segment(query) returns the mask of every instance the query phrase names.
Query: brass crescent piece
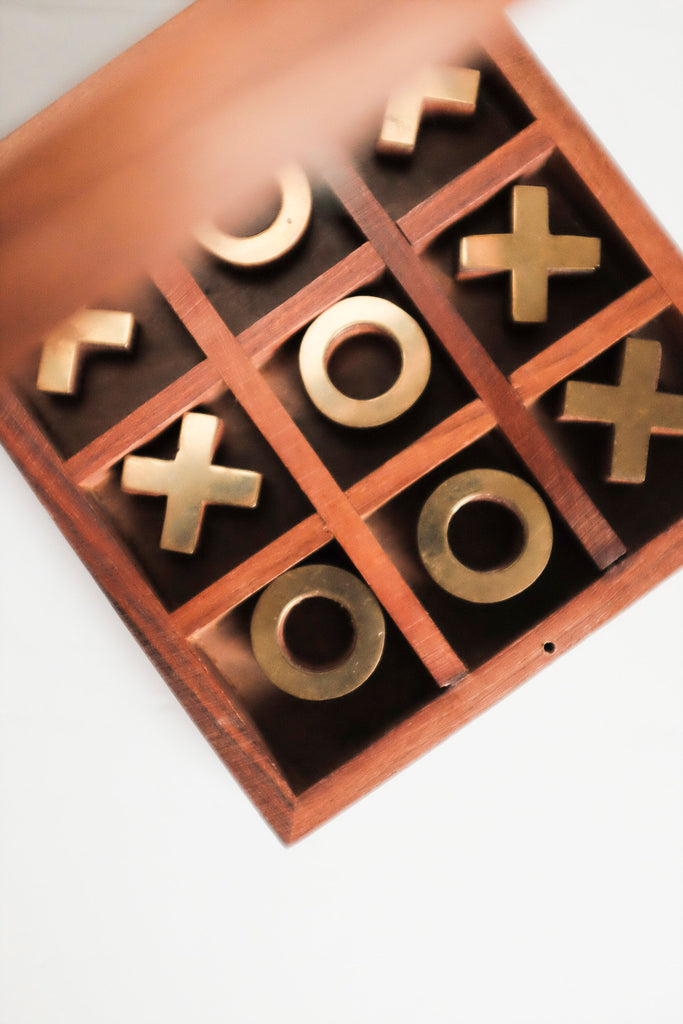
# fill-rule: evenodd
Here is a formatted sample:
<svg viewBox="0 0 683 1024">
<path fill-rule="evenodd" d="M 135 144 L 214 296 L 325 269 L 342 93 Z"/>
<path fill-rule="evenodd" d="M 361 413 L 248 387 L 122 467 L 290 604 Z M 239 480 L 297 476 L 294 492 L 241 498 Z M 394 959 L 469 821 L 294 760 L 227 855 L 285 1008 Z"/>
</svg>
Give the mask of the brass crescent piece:
<svg viewBox="0 0 683 1024">
<path fill-rule="evenodd" d="M 211 222 L 205 223 L 194 230 L 195 238 L 201 246 L 222 261 L 240 267 L 261 267 L 277 260 L 291 250 L 303 236 L 309 224 L 312 210 L 312 191 L 307 175 L 298 165 L 292 164 L 282 169 L 277 178 L 282 196 L 281 207 L 274 221 L 263 231 L 252 236 L 235 236 L 224 232 Z"/>
</svg>

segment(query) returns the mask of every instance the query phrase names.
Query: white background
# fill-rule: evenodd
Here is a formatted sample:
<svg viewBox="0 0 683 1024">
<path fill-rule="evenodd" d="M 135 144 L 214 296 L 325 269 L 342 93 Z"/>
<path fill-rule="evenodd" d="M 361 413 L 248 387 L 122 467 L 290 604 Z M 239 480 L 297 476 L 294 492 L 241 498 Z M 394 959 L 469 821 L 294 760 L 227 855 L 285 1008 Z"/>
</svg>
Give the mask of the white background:
<svg viewBox="0 0 683 1024">
<path fill-rule="evenodd" d="M 683 707 L 680 658 L 680 574 L 418 763 L 291 850 L 279 844 L 175 701 L 7 458 L 0 450 L 0 1024 L 172 1024 L 295 1020 L 300 1024 L 459 1022 L 470 1024 L 678 1024 L 683 1017 L 682 769 Z M 683 8 L 679 0 L 532 0 L 515 14 L 521 28 L 680 244 L 683 240 L 681 127 Z M 7 131 L 183 5 L 171 0 L 21 3 L 0 2 L 0 132 Z"/>
</svg>

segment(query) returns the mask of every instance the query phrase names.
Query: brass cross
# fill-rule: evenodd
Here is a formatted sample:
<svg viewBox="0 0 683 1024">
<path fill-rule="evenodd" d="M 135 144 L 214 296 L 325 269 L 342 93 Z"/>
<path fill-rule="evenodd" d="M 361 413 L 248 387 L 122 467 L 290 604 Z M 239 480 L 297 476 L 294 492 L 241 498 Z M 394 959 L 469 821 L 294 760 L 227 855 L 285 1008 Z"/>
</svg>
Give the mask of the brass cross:
<svg viewBox="0 0 683 1024">
<path fill-rule="evenodd" d="M 481 72 L 475 70 L 453 67 L 440 67 L 425 70 L 409 85 L 393 94 L 388 103 L 376 148 L 379 153 L 389 154 L 410 155 L 414 150 L 423 113 L 450 113 L 460 115 L 471 115 L 475 112 Z"/>
<path fill-rule="evenodd" d="M 251 508 L 257 506 L 262 477 L 259 473 L 212 465 L 212 460 L 222 432 L 222 423 L 217 417 L 199 413 L 187 413 L 182 420 L 178 451 L 174 460 L 167 461 L 130 455 L 125 459 L 121 485 L 124 492 L 168 497 L 160 547 L 165 549 L 190 554 L 196 550 L 206 504 L 221 504 Z"/>
<path fill-rule="evenodd" d="M 549 212 L 548 189 L 536 186 L 516 186 L 513 191 L 513 234 L 471 236 L 461 239 L 459 279 L 467 279 L 510 270 L 512 278 L 512 316 L 515 321 L 533 323 L 546 321 L 548 312 L 548 279 L 550 275 L 593 271 L 600 265 L 600 239 L 587 237 L 552 235 L 549 230 Z"/>
<path fill-rule="evenodd" d="M 38 390 L 59 394 L 74 394 L 77 388 L 79 371 L 84 353 L 90 349 L 111 349 L 126 350 L 130 349 L 135 323 L 131 313 L 96 309 L 82 309 L 54 328 L 44 341 L 37 381 Z"/>
<path fill-rule="evenodd" d="M 610 476 L 610 482 L 641 483 L 645 481 L 650 439 L 652 434 L 683 435 L 683 396 L 657 392 L 661 361 L 661 344 L 656 341 L 628 337 L 625 348 L 620 383 L 616 386 L 574 381 L 567 382 L 562 420 L 580 422 L 595 422 L 614 425 L 614 437 Z"/>
</svg>

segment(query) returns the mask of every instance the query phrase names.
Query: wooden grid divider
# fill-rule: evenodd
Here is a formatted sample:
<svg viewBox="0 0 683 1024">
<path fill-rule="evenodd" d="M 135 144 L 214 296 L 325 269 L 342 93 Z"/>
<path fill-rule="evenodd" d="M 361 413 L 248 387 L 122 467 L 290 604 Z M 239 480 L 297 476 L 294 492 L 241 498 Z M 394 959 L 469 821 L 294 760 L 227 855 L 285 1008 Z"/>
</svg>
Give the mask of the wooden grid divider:
<svg viewBox="0 0 683 1024">
<path fill-rule="evenodd" d="M 515 688 L 546 661 L 545 640 L 561 652 L 634 600 L 683 562 L 683 522 L 679 521 L 642 548 L 617 561 L 624 548 L 546 440 L 525 407 L 619 340 L 668 308 L 683 308 L 683 262 L 672 244 L 509 25 L 485 48 L 509 84 L 531 112 L 535 122 L 393 223 L 354 172 L 343 168 L 335 190 L 367 238 L 354 252 L 234 338 L 184 267 L 169 271 L 161 283 L 208 358 L 66 461 L 58 456 L 16 394 L 0 383 L 0 438 L 21 467 L 63 531 L 157 665 L 173 691 L 274 828 L 287 842 L 301 837 Z M 381 548 L 363 520 L 413 482 L 496 426 L 502 428 L 600 566 L 610 566 L 598 580 L 430 703 L 384 733 L 355 756 L 302 793 L 294 793 L 234 691 L 191 641 L 196 633 L 336 536 L 440 684 L 460 677 L 465 669 Z M 540 168 L 555 152 L 563 156 L 653 275 L 505 379 L 441 293 L 419 256 L 437 236 L 521 176 Z M 318 510 L 174 612 L 167 612 L 86 488 L 122 457 L 227 384 Z M 480 395 L 344 492 L 335 483 L 258 371 L 284 342 L 334 302 L 380 278 L 387 270 L 398 279 Z"/>
<path fill-rule="evenodd" d="M 531 172 L 547 160 L 555 148 L 554 144 L 535 122 L 403 216 L 397 223 L 418 251 L 422 250 L 442 231 L 478 207 L 520 175 Z M 238 335 L 238 340 L 257 367 L 261 367 L 288 338 L 309 323 L 332 303 L 373 282 L 385 272 L 385 264 L 369 241 L 365 243 L 284 303 Z"/>
<path fill-rule="evenodd" d="M 208 400 L 218 387 L 223 388 L 222 379 L 208 359 L 203 361 L 135 410 L 68 460 L 65 465 L 66 472 L 74 482 L 82 486 L 90 486 L 104 472 L 130 452 L 155 436 L 184 412 L 201 402 Z"/>
<path fill-rule="evenodd" d="M 670 306 L 668 297 L 653 279 L 648 279 L 542 352 L 512 374 L 510 381 L 525 406 L 533 403 L 546 392 L 622 338 L 627 332 L 636 330 Z M 346 493 L 362 516 L 367 517 L 425 474 L 482 437 L 496 426 L 496 418 L 481 399 L 476 399 L 460 409 L 373 472 L 352 486 Z"/>
<path fill-rule="evenodd" d="M 543 644 L 552 640 L 558 653 L 567 649 L 608 621 L 648 591 L 654 579 L 661 579 L 683 562 L 683 521 L 680 521 L 641 549 L 615 565 L 583 592 L 470 674 L 458 686 L 442 693 L 436 707 L 433 703 L 417 711 L 369 745 L 360 753 L 300 795 L 295 806 L 291 826 L 290 841 L 296 840 L 370 790 L 380 782 L 412 762 L 424 751 L 431 748 L 512 692 L 533 673 L 541 670 L 549 659 Z"/>
<path fill-rule="evenodd" d="M 670 306 L 669 299 L 657 282 L 650 278 L 633 289 L 521 367 L 511 376 L 511 382 L 525 404 L 529 404 L 632 331 L 636 330 Z M 475 399 L 348 489 L 345 493 L 360 516 L 366 518 L 428 472 L 482 437 L 496 426 L 495 418 L 480 399 Z M 173 613 L 175 624 L 186 635 L 190 635 L 226 614 L 285 570 L 322 547 L 330 537 L 318 515 L 314 515 L 292 529 L 213 584 Z"/>
<path fill-rule="evenodd" d="M 640 328 L 669 308 L 671 304 L 668 295 L 654 278 L 648 278 L 596 314 L 557 342 L 549 346 L 511 375 L 510 381 L 525 404 L 531 403 L 630 333 Z"/>
<path fill-rule="evenodd" d="M 547 161 L 557 147 L 538 122 L 534 122 L 510 140 L 434 193 L 399 219 L 397 223 L 416 251 L 421 252 L 445 230 L 483 205 L 505 187 L 524 174 L 531 174 Z"/>
<path fill-rule="evenodd" d="M 604 569 L 626 553 L 624 545 L 578 482 L 519 398 L 512 386 L 434 281 L 427 268 L 394 221 L 389 216 L 351 165 L 340 160 L 337 168 L 328 172 L 328 180 L 341 201 L 437 336 L 474 389 L 493 414 L 500 428 L 599 568 Z"/>
<path fill-rule="evenodd" d="M 31 484 L 68 540 L 86 564 L 132 632 L 145 640 L 144 647 L 178 699 L 239 781 L 246 786 L 265 817 L 281 833 L 289 828 L 295 796 L 251 722 L 240 711 L 177 627 L 119 539 L 106 525 L 100 511 L 87 494 L 64 474 L 64 463 L 6 382 L 0 382 L 0 439 L 12 457 L 26 466 Z"/>
<path fill-rule="evenodd" d="M 183 635 L 190 637 L 230 612 L 241 603 L 270 583 L 278 576 L 314 553 L 332 539 L 332 535 L 319 515 L 315 513 L 260 550 L 172 613 L 172 618 L 176 627 Z"/>
<path fill-rule="evenodd" d="M 420 603 L 370 530 L 286 411 L 250 359 L 184 266 L 180 263 L 155 277 L 155 282 L 192 335 L 221 374 L 226 384 L 289 471 L 440 687 L 450 685 L 466 674 L 465 666 Z"/>
<path fill-rule="evenodd" d="M 258 368 L 263 366 L 276 350 L 298 330 L 305 326 L 327 308 L 332 301 L 338 301 L 354 291 L 376 280 L 384 272 L 385 266 L 371 245 L 365 243 L 274 310 L 238 335 L 237 340 Z"/>
<path fill-rule="evenodd" d="M 144 444 L 194 405 L 210 400 L 217 390 L 225 387 L 223 378 L 211 360 L 204 358 L 200 363 L 139 407 L 66 461 L 66 470 L 72 480 L 82 486 L 92 486 L 102 474 L 131 451 Z M 330 303 L 371 282 L 383 273 L 384 265 L 371 246 L 366 243 L 277 308 L 241 333 L 237 339 L 257 367 L 261 367 L 289 337 L 324 310 Z"/>
<path fill-rule="evenodd" d="M 538 125 L 534 123 L 403 216 L 398 223 L 419 252 L 443 230 L 475 209 L 521 174 L 529 173 L 550 156 L 555 147 Z M 210 360 L 206 359 L 67 460 L 67 471 L 73 480 L 83 486 L 90 486 L 98 477 L 132 450 L 146 442 L 194 405 L 207 400 L 215 387 L 224 381 Z M 259 369 L 291 336 L 309 323 L 332 303 L 377 280 L 385 272 L 385 265 L 370 242 L 365 242 L 338 263 L 238 335 L 237 340 Z"/>
<path fill-rule="evenodd" d="M 494 37 L 486 45 L 487 52 L 504 76 L 563 155 L 669 296 L 674 305 L 683 309 L 683 263 L 674 242 L 668 237 L 613 161 L 576 113 L 567 103 L 560 89 L 544 70 L 507 19 L 502 22 Z"/>
<path fill-rule="evenodd" d="M 557 147 L 539 123 L 535 122 L 403 216 L 397 223 L 418 253 L 444 230 L 478 207 L 516 178 L 542 165 Z M 661 312 L 670 302 L 656 281 L 649 279 L 547 349 L 513 374 L 510 381 L 525 404 L 529 403 L 627 333 Z M 105 470 L 156 434 L 192 406 L 208 399 L 226 381 L 209 357 L 67 461 L 66 470 L 73 481 L 83 486 L 91 486 Z M 366 518 L 406 487 L 496 426 L 495 415 L 478 399 L 465 406 L 345 492 L 360 517 Z M 174 624 L 187 637 L 229 611 L 288 568 L 321 548 L 331 535 L 317 513 L 284 534 L 171 614 Z M 237 341 L 258 368 L 289 338 L 332 303 L 382 276 L 386 264 L 369 241 L 239 335 Z"/>
</svg>

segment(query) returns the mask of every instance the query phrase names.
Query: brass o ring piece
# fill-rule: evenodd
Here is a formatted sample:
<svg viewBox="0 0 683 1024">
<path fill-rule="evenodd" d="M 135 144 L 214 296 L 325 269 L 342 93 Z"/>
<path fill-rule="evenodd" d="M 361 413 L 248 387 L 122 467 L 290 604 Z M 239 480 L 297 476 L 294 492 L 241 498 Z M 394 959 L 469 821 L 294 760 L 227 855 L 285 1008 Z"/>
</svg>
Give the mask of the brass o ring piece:
<svg viewBox="0 0 683 1024">
<path fill-rule="evenodd" d="M 552 522 L 543 500 L 530 485 L 512 474 L 495 470 L 480 469 L 462 473 L 447 480 L 436 489 L 424 505 L 418 523 L 418 548 L 425 567 L 437 584 L 453 595 L 473 603 L 487 604 L 507 600 L 527 589 L 541 575 L 549 560 L 553 542 Z M 478 500 L 488 500 L 505 506 L 519 518 L 524 530 L 524 545 L 520 554 L 507 564 L 488 571 L 475 570 L 465 565 L 453 554 L 448 541 L 448 527 L 452 518 L 465 504 Z"/>
<path fill-rule="evenodd" d="M 211 222 L 205 223 L 195 230 L 195 239 L 206 249 L 221 260 L 234 265 L 245 267 L 259 267 L 275 261 L 293 248 L 303 235 L 309 223 L 312 207 L 312 192 L 307 176 L 298 165 L 293 164 L 284 168 L 277 176 L 282 195 L 282 203 L 278 215 L 268 228 L 252 236 L 239 237 L 224 232 Z"/>
<path fill-rule="evenodd" d="M 384 617 L 379 604 L 369 588 L 360 580 L 348 572 L 333 566 L 319 564 L 299 567 L 288 571 L 278 578 L 263 592 L 254 610 L 251 622 L 251 639 L 253 651 L 257 661 L 270 680 L 280 689 L 300 699 L 321 701 L 340 697 L 353 691 L 368 679 L 378 664 L 383 651 L 385 635 Z M 283 639 L 285 619 L 295 605 L 310 597 L 324 597 L 344 607 L 353 621 L 354 640 L 352 649 L 344 660 L 330 668 L 318 670 L 304 668 L 290 657 Z"/>
<path fill-rule="evenodd" d="M 413 405 L 425 389 L 431 369 L 431 354 L 425 334 L 413 317 L 392 302 L 374 296 L 356 296 L 342 300 L 324 312 L 310 325 L 303 338 L 299 355 L 299 366 L 304 385 L 312 401 L 323 414 L 333 421 L 349 427 L 362 428 L 378 426 L 392 421 Z M 389 336 L 399 347 L 402 359 L 401 371 L 396 381 L 387 391 L 371 399 L 353 399 L 337 389 L 330 379 L 327 368 L 330 357 L 335 348 L 354 335 L 368 330 Z"/>
</svg>

